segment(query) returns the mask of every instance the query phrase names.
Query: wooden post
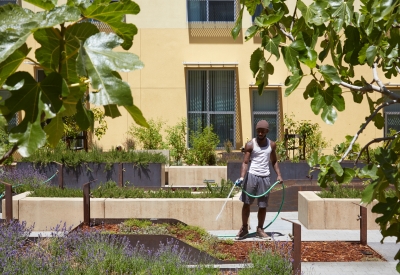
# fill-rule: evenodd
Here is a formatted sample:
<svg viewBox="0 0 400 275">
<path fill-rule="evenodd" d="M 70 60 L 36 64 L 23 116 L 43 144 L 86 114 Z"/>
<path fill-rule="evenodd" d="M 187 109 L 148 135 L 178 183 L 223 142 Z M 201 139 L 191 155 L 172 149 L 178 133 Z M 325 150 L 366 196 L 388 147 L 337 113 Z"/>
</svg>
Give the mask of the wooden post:
<svg viewBox="0 0 400 275">
<path fill-rule="evenodd" d="M 118 185 L 119 187 L 123 187 L 123 164 L 121 163 L 119 163 L 119 167 L 118 171 L 119 169 L 118 176 Z"/>
<path fill-rule="evenodd" d="M 13 210 L 12 191 L 12 186 L 13 185 L 4 183 L 5 187 L 5 203 L 6 217 L 6 221 L 9 222 L 13 219 Z"/>
<path fill-rule="evenodd" d="M 84 225 L 90 225 L 90 182 L 83 184 L 83 197 L 84 219 Z"/>
<path fill-rule="evenodd" d="M 368 228 L 367 219 L 367 208 L 363 206 L 360 205 L 360 243 L 363 245 L 367 245 L 367 226 Z"/>
<path fill-rule="evenodd" d="M 283 218 L 281 219 L 292 223 L 293 247 L 293 253 L 292 258 L 293 256 L 293 261 L 292 266 L 293 274 L 301 274 L 301 225 L 288 219 Z"/>
<path fill-rule="evenodd" d="M 65 188 L 63 186 L 63 164 L 59 163 L 57 163 L 58 167 L 58 180 L 59 188 L 61 189 Z"/>
</svg>

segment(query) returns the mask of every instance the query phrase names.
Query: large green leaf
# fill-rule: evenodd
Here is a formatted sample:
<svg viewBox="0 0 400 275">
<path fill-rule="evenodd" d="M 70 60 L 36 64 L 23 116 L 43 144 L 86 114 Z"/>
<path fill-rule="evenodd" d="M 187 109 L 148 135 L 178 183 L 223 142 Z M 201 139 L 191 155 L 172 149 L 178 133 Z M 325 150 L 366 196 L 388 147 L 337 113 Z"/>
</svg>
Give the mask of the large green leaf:
<svg viewBox="0 0 400 275">
<path fill-rule="evenodd" d="M 60 141 L 64 134 L 64 124 L 61 115 L 57 115 L 56 117 L 51 119 L 50 123 L 45 126 L 44 130 L 47 136 L 47 141 L 50 146 L 54 148 Z"/>
<path fill-rule="evenodd" d="M 130 88 L 128 84 L 117 77 L 111 72 L 116 71 L 122 71 L 126 72 L 142 68 L 143 64 L 135 54 L 122 52 L 113 52 L 112 49 L 120 44 L 122 40 L 112 33 L 108 34 L 104 33 L 98 33 L 87 39 L 83 45 L 86 55 L 80 52 L 78 60 L 84 60 L 85 64 L 78 64 L 86 69 L 89 78 L 95 93 L 91 93 L 90 99 L 90 103 L 97 105 L 108 105 L 112 104 L 132 106 L 133 100 Z"/>
<path fill-rule="evenodd" d="M 286 82 L 285 80 L 285 85 L 289 87 L 285 89 L 285 96 L 289 96 L 299 85 L 303 77 L 303 75 L 301 71 L 296 71 L 296 73 L 291 76 L 287 77 Z"/>
<path fill-rule="evenodd" d="M 271 14 L 267 15 L 266 14 L 256 17 L 254 21 L 254 24 L 262 28 L 268 27 L 278 22 L 282 17 L 284 13 L 284 11 L 280 11 L 275 14 Z"/>
<path fill-rule="evenodd" d="M 57 0 L 25 0 L 25 1 L 34 5 L 45 10 L 50 10 L 54 8 L 57 3 Z"/>
<path fill-rule="evenodd" d="M 237 19 L 234 27 L 231 31 L 232 38 L 236 40 L 242 28 L 242 20 L 244 7 L 242 7 L 241 11 L 240 11 L 238 19 Z"/>
<path fill-rule="evenodd" d="M 324 123 L 330 124 L 334 124 L 337 118 L 337 113 L 333 106 L 334 105 L 329 104 L 329 105 L 324 101 L 330 97 L 324 96 L 325 92 L 319 92 L 314 95 L 313 101 L 312 99 L 311 104 L 311 108 L 314 113 L 314 114 L 318 115 L 322 108 L 321 118 L 326 122 Z"/>
<path fill-rule="evenodd" d="M 61 6 L 54 9 L 48 12 L 47 11 L 35 13 L 27 9 L 24 9 L 17 5 L 6 5 L 0 7 L 0 39 L 1 43 L 0 50 L 0 62 L 2 62 L 16 50 L 23 45 L 30 34 L 41 28 L 48 28 L 65 22 L 78 20 L 80 17 L 80 13 L 79 9 L 75 7 Z"/>
<path fill-rule="evenodd" d="M 1 63 L 0 64 L 0 87 L 1 87 L 9 76 L 15 72 L 22 63 L 28 54 L 30 50 L 31 49 L 28 49 L 26 44 L 24 43 L 20 48 L 15 51 L 5 60 Z"/>
<path fill-rule="evenodd" d="M 121 116 L 120 112 L 119 111 L 117 106 L 115 105 L 105 105 L 104 108 L 105 112 L 105 116 L 109 116 L 109 117 L 113 118 Z"/>
<path fill-rule="evenodd" d="M 147 122 L 139 108 L 138 108 L 134 105 L 130 106 L 124 106 L 124 107 L 128 112 L 134 120 L 136 124 L 137 124 L 144 127 L 149 127 L 149 126 Z"/>
<path fill-rule="evenodd" d="M 78 101 L 76 106 L 77 112 L 75 115 L 75 119 L 78 125 L 81 130 L 86 130 L 90 128 L 92 131 L 94 127 L 94 115 L 92 111 L 85 108 L 83 103 L 81 99 L 80 101 Z"/>
<path fill-rule="evenodd" d="M 366 51 L 366 56 L 367 64 L 371 67 L 374 62 L 377 54 L 377 50 L 378 50 L 376 46 L 372 45 L 368 47 Z"/>
<path fill-rule="evenodd" d="M 61 95 L 63 94 L 63 90 L 69 90 L 61 75 L 54 72 L 46 76 L 40 84 L 40 89 L 41 87 L 42 93 L 41 99 L 46 105 L 51 106 L 51 110 L 55 113 L 58 113 L 62 106 Z"/>
<path fill-rule="evenodd" d="M 336 84 L 340 84 L 341 82 L 341 80 L 337 72 L 336 68 L 330 65 L 321 65 L 319 71 L 321 73 L 327 83 Z"/>
<path fill-rule="evenodd" d="M 40 29 L 35 32 L 34 35 L 35 40 L 41 44 L 41 47 L 36 50 L 35 55 L 37 60 L 43 67 L 46 72 L 57 71 L 59 66 L 60 60 L 60 40 L 61 36 L 59 30 L 55 28 L 47 28 L 45 29 Z"/>
<path fill-rule="evenodd" d="M 42 128 L 39 120 L 37 120 L 32 123 L 27 120 L 25 120 L 12 129 L 9 136 L 10 142 L 17 144 L 19 148 L 18 151 L 23 157 L 27 157 L 32 154 L 36 150 L 44 145 L 46 141 L 46 135 Z"/>
<path fill-rule="evenodd" d="M 279 47 L 279 46 L 281 39 L 280 35 L 279 34 L 272 38 L 271 38 L 267 35 L 264 36 L 262 42 L 262 46 L 269 52 L 277 57 L 276 61 L 277 60 L 280 58 Z"/>
<path fill-rule="evenodd" d="M 126 14 L 138 14 L 140 11 L 140 7 L 134 2 L 130 0 L 122 0 L 114 2 L 110 2 L 109 0 L 94 0 L 92 5 L 91 5 L 86 9 L 82 9 L 82 13 L 85 17 L 94 19 L 105 23 L 109 25 L 115 33 L 123 39 L 123 43 L 121 45 L 123 49 L 128 50 L 132 45 L 133 38 L 137 33 L 137 29 L 134 24 L 124 23 L 124 18 Z"/>
<path fill-rule="evenodd" d="M 297 6 L 298 8 L 301 12 L 304 18 L 306 23 L 309 24 L 321 25 L 328 21 L 330 17 L 329 14 L 326 9 L 328 5 L 328 2 L 323 0 L 318 0 L 307 6 L 301 0 L 297 0 Z"/>
<path fill-rule="evenodd" d="M 247 41 L 251 39 L 256 33 L 257 35 L 258 27 L 259 26 L 254 25 L 250 27 L 246 30 L 245 35 L 245 40 Z"/>
<path fill-rule="evenodd" d="M 336 181 L 337 179 L 338 183 L 350 183 L 353 179 L 356 173 L 353 168 L 343 168 L 343 174 L 340 176 L 336 176 Z"/>
<path fill-rule="evenodd" d="M 12 114 L 23 110 L 25 114 L 23 120 L 24 125 L 28 127 L 28 122 L 34 127 L 36 121 L 41 122 L 40 113 L 39 106 L 43 102 L 55 109 L 55 113 L 59 110 L 61 101 L 60 99 L 62 91 L 62 77 L 52 76 L 44 82 L 46 86 L 45 90 L 41 87 L 41 83 L 37 83 L 33 77 L 28 72 L 17 72 L 9 77 L 6 83 L 9 87 L 16 87 L 11 90 L 11 97 L 6 100 L 6 105 L 10 112 Z M 55 83 L 47 83 L 51 81 Z"/>
<path fill-rule="evenodd" d="M 255 76 L 259 70 L 260 67 L 259 66 L 260 59 L 263 57 L 263 52 L 261 49 L 257 48 L 252 54 L 250 60 L 250 68 L 253 73 L 253 77 L 255 77 Z"/>
<path fill-rule="evenodd" d="M 373 4 L 371 8 L 371 15 L 372 15 L 375 22 L 377 22 L 388 16 L 393 10 L 396 6 L 395 1 L 393 0 L 381 0 L 379 1 L 373 1 Z"/>
<path fill-rule="evenodd" d="M 354 0 L 342 1 L 344 0 L 330 0 L 329 2 L 330 8 L 328 11 L 333 19 L 333 28 L 335 32 L 339 32 L 342 28 L 345 23 L 346 26 L 350 24 L 353 17 L 353 8 Z"/>
<path fill-rule="evenodd" d="M 289 46 L 289 47 L 286 46 L 281 48 L 282 53 L 284 61 L 288 69 L 293 73 L 294 73 L 299 70 L 299 63 L 297 60 L 298 56 L 298 52 L 292 47 Z"/>
</svg>

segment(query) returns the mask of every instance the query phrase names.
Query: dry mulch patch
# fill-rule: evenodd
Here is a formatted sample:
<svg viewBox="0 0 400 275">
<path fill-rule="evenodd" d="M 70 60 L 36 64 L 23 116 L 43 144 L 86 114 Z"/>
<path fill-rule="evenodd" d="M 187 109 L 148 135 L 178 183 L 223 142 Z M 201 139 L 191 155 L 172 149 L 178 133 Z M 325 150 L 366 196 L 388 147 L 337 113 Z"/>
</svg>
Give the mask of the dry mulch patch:
<svg viewBox="0 0 400 275">
<path fill-rule="evenodd" d="M 358 242 L 334 241 L 302 241 L 301 262 L 350 262 L 373 261 L 386 261 L 383 257 L 367 245 L 362 245 Z M 229 255 L 229 260 L 233 260 L 241 262 L 249 261 L 249 253 L 254 250 L 265 249 L 269 249 L 273 250 L 279 246 L 289 248 L 292 244 L 291 242 L 275 241 L 236 241 L 229 243 L 221 241 L 213 246 L 212 251 Z M 171 235 L 187 243 L 201 244 L 202 241 L 200 235 L 196 232 L 179 232 L 178 227 L 170 224 L 169 229 L 175 231 Z M 81 229 L 84 231 L 93 230 L 98 230 L 119 233 L 119 224 L 104 224 L 89 227 L 84 225 Z M 188 234 L 192 236 L 190 243 L 187 239 Z"/>
</svg>

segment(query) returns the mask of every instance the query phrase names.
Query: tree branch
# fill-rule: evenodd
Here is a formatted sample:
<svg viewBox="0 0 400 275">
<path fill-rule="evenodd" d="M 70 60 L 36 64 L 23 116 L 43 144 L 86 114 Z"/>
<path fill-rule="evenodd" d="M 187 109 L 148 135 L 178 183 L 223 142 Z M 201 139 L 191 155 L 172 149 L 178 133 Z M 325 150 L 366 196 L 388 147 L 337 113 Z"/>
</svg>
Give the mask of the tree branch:
<svg viewBox="0 0 400 275">
<path fill-rule="evenodd" d="M 19 147 L 16 145 L 14 145 L 7 153 L 3 155 L 3 156 L 0 160 L 0 164 L 1 164 L 7 159 L 14 153 L 18 150 Z"/>
<path fill-rule="evenodd" d="M 295 41 L 293 35 L 290 33 L 285 31 L 285 30 L 282 24 L 278 23 L 280 24 L 277 24 L 277 25 L 283 34 L 286 36 L 293 42 Z"/>
<path fill-rule="evenodd" d="M 368 117 L 366 121 L 361 127 L 355 135 L 352 140 L 348 148 L 342 157 L 338 162 L 341 163 L 349 153 L 358 137 L 363 131 L 366 127 L 372 120 L 381 109 L 387 106 L 398 103 L 398 101 L 397 100 L 393 100 L 384 103 L 377 107 L 372 114 Z"/>
<path fill-rule="evenodd" d="M 358 161 L 364 150 L 366 150 L 368 151 L 369 144 L 370 145 L 373 143 L 389 140 L 394 140 L 395 138 L 395 136 L 392 136 L 390 137 L 376 138 L 371 141 L 364 146 L 360 151 L 355 162 L 357 164 Z M 368 157 L 367 161 L 369 164 L 369 154 Z"/>
<path fill-rule="evenodd" d="M 297 10 L 297 2 L 296 0 L 296 5 L 294 10 L 292 20 L 289 31 L 290 35 L 292 32 L 292 31 L 294 23 Z"/>
</svg>

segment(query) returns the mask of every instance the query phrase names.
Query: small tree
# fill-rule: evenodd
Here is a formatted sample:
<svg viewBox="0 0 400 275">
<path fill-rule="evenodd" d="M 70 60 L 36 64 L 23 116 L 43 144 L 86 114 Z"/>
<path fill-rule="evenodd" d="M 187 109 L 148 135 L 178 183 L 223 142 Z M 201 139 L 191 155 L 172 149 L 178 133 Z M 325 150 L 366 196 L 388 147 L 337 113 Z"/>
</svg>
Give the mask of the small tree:
<svg viewBox="0 0 400 275">
<path fill-rule="evenodd" d="M 13 145 L 0 160 L 0 164 L 17 150 L 24 158 L 46 143 L 54 147 L 64 134 L 64 125 L 62 118 L 66 116 L 74 116 L 77 124 L 82 131 L 94 126 L 93 112 L 82 105 L 84 95 L 89 88 L 88 101 L 94 106 L 104 106 L 105 115 L 114 118 L 120 116 L 118 106 L 123 106 L 139 125 L 148 126 L 140 110 L 134 105 L 130 87 L 127 82 L 123 81 L 118 71 L 129 72 L 143 67 L 142 63 L 135 54 L 128 52 L 113 52 L 114 48 L 120 46 L 126 51 L 131 48 L 137 29 L 135 25 L 123 22 L 127 14 L 137 14 L 140 10 L 139 6 L 131 0 L 112 1 L 104 0 L 68 0 L 66 4 L 57 6 L 57 1 L 37 0 L 28 0 L 28 2 L 44 11 L 35 12 L 15 4 L 8 4 L 0 7 L 0 87 L 8 91 L 0 93 L 0 113 L 8 122 L 17 113 L 23 111 L 24 117 L 20 124 L 11 130 L 8 139 Z M 27 72 L 17 70 L 25 60 L 44 70 L 46 77 L 39 83 Z M 35 52 L 35 59 L 28 57 L 30 50 L 25 42 L 31 35 L 40 46 Z M 91 21 L 100 21 L 112 29 L 113 33 L 101 32 Z M 43 127 L 41 123 L 51 118 L 50 123 Z M 0 127 L 4 127 L 4 121 L 0 120 Z"/>
<path fill-rule="evenodd" d="M 294 11 L 290 13 L 285 0 L 241 0 L 242 8 L 232 33 L 233 38 L 237 37 L 242 28 L 242 16 L 245 8 L 253 15 L 258 4 L 262 6 L 262 13 L 255 18 L 253 25 L 244 34 L 246 41 L 259 35 L 263 43 L 251 54 L 250 67 L 261 95 L 271 76 L 274 72 L 273 58 L 282 58 L 289 72 L 286 82 L 285 97 L 293 93 L 302 81 L 306 80 L 305 76 L 310 76 L 303 95 L 305 99 L 311 99 L 311 109 L 316 115 L 321 114 L 321 118 L 328 124 L 333 124 L 337 118 L 337 112 L 345 110 L 345 100 L 341 93 L 343 88 L 350 90 L 354 103 L 360 103 L 365 99 L 368 103 L 370 111 L 363 125 L 358 129 L 344 154 L 338 159 L 333 156 L 320 156 L 316 153 L 308 160 L 311 168 L 319 164 L 321 172 L 318 177 L 319 186 L 324 187 L 333 179 L 341 183 L 349 182 L 356 176 L 371 180 L 371 184 L 366 187 L 363 194 L 363 202 L 371 203 L 375 198 L 380 202 L 371 210 L 382 215 L 375 220 L 380 226 L 383 239 L 388 236 L 395 236 L 400 242 L 400 134 L 373 139 L 360 150 L 359 157 L 373 143 L 382 143 L 374 154 L 376 162 L 366 166 L 362 169 L 342 168 L 340 164 L 350 152 L 358 137 L 371 122 L 379 129 L 383 129 L 384 121 L 381 111 L 385 106 L 400 103 L 400 95 L 389 90 L 382 82 L 379 75 L 383 72 L 388 79 L 398 75 L 400 71 L 400 0 L 361 0 L 360 11 L 354 11 L 354 0 L 315 0 L 308 6 L 301 0 L 295 1 Z M 362 66 L 370 69 L 370 75 L 357 77 L 354 72 Z M 384 190 L 391 187 L 397 192 L 395 197 L 387 198 L 383 195 Z M 400 249 L 394 258 L 400 260 Z M 397 271 L 400 272 L 400 261 L 397 265 Z M 378 92 L 378 96 L 371 96 Z"/>
<path fill-rule="evenodd" d="M 167 128 L 166 133 L 167 131 L 167 135 L 166 137 L 167 143 L 170 149 L 170 154 L 175 164 L 181 164 L 183 160 L 187 153 L 187 144 L 186 140 L 187 126 L 186 119 L 182 118 L 177 124 L 171 127 Z"/>
<path fill-rule="evenodd" d="M 191 147 L 189 151 L 188 155 L 185 160 L 187 164 L 206 165 L 216 165 L 216 154 L 215 150 L 220 141 L 216 133 L 214 133 L 212 125 L 206 127 L 202 130 L 200 129 L 190 134 L 190 143 Z"/>
<path fill-rule="evenodd" d="M 163 141 L 163 138 L 161 132 L 164 123 L 160 120 L 157 121 L 151 118 L 148 122 L 148 127 L 142 127 L 134 125 L 131 125 L 127 134 L 132 137 L 135 141 L 135 145 L 139 143 L 142 149 L 148 150 L 152 150 L 163 149 L 166 147 Z"/>
</svg>

